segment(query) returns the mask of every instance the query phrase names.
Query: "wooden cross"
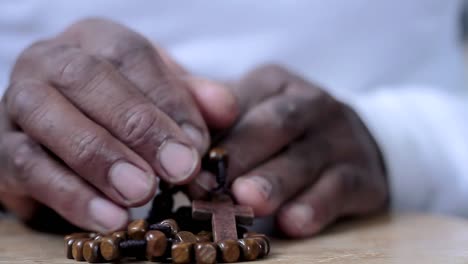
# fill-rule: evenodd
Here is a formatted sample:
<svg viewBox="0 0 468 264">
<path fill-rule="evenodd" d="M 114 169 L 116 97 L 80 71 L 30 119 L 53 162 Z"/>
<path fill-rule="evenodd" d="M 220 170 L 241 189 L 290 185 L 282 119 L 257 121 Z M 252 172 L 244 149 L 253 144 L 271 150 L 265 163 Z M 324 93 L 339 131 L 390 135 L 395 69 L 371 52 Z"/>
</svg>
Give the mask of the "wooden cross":
<svg viewBox="0 0 468 264">
<path fill-rule="evenodd" d="M 236 224 L 236 221 L 241 224 L 246 225 L 252 225 L 254 216 L 252 208 L 247 206 L 235 205 L 230 197 L 225 194 L 219 194 L 210 201 L 205 201 L 197 200 L 192 202 L 192 215 L 194 219 L 201 220 L 209 220 L 211 217 L 214 242 L 217 242 L 231 239 L 236 240 L 238 239 Z"/>
</svg>

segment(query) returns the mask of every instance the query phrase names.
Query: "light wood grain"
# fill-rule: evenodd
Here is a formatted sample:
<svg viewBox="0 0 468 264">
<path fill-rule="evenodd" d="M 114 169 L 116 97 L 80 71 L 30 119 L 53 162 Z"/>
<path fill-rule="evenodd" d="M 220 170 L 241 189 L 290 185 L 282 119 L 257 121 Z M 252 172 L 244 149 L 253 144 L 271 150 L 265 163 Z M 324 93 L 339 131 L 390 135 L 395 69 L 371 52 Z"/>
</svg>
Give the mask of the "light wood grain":
<svg viewBox="0 0 468 264">
<path fill-rule="evenodd" d="M 398 216 L 382 216 L 367 220 L 342 223 L 331 230 L 315 238 L 303 241 L 274 241 L 270 258 L 255 263 L 468 263 L 468 222 L 460 219 L 437 216 L 413 215 L 400 215 Z M 31 232 L 12 220 L 0 220 L 0 263 L 22 264 L 27 263 L 78 263 L 64 258 L 63 238 Z"/>
</svg>

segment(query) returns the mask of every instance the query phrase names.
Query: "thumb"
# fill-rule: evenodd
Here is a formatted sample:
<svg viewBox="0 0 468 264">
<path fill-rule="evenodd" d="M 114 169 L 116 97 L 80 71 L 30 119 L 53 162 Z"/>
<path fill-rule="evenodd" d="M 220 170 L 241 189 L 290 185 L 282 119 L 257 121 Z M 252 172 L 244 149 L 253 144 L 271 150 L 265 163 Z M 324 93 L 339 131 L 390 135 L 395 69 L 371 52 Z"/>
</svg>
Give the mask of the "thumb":
<svg viewBox="0 0 468 264">
<path fill-rule="evenodd" d="M 225 129 L 231 127 L 236 120 L 239 114 L 239 107 L 235 95 L 232 93 L 227 84 L 206 79 L 203 78 L 190 76 L 185 78 L 189 88 L 195 99 L 208 127 L 215 129 Z"/>
</svg>

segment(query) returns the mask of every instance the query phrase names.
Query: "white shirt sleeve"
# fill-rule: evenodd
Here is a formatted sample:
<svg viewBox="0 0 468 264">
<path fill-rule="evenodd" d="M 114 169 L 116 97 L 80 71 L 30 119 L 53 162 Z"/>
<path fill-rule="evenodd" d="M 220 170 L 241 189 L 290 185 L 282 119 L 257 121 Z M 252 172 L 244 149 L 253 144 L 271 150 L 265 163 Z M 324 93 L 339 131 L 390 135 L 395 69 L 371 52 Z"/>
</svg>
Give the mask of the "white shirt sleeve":
<svg viewBox="0 0 468 264">
<path fill-rule="evenodd" d="M 353 96 L 347 103 L 351 105 L 364 121 L 375 138 L 382 152 L 388 171 L 388 177 L 391 195 L 392 208 L 399 210 L 418 210 L 454 214 L 468 217 L 468 95 L 465 91 L 455 92 L 446 92 L 442 89 L 418 86 L 383 87 L 370 93 Z"/>
</svg>

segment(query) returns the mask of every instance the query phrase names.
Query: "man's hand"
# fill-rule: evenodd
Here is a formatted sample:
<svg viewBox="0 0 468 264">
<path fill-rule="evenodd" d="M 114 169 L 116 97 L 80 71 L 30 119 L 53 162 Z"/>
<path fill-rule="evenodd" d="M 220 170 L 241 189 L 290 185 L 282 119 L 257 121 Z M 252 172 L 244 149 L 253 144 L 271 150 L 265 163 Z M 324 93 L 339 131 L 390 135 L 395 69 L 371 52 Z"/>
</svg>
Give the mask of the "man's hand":
<svg viewBox="0 0 468 264">
<path fill-rule="evenodd" d="M 344 104 L 336 100 L 322 89 L 277 66 L 266 66 L 253 71 L 232 88 L 237 97 L 241 111 L 241 116 L 236 125 L 218 145 L 227 149 L 230 157 L 228 174 L 232 183 L 232 191 L 239 203 L 252 206 L 257 216 L 275 214 L 279 226 L 283 232 L 292 237 L 304 237 L 317 233 L 327 225 L 341 216 L 366 214 L 385 207 L 388 196 L 388 189 L 384 170 L 379 151 L 373 139 L 355 112 Z M 189 190 L 196 196 L 203 194 L 201 186 L 208 190 L 214 186 L 214 178 L 203 172 L 197 180 L 198 184 L 192 184 Z"/>
<path fill-rule="evenodd" d="M 123 227 L 127 220 L 126 207 L 141 205 L 151 199 L 157 184 L 157 177 L 174 184 L 188 183 L 198 172 L 200 164 L 199 156 L 209 147 L 209 134 L 200 112 L 185 81 L 181 81 L 171 69 L 150 42 L 138 34 L 120 25 L 105 20 L 91 19 L 76 23 L 55 38 L 36 43 L 24 51 L 17 61 L 11 76 L 11 82 L 1 105 L 0 121 L 5 123 L 1 128 L 0 156 L 2 164 L 0 178 L 0 200 L 24 218 L 33 210 L 32 201 L 38 201 L 52 208 L 68 220 L 81 227 L 103 232 Z"/>
</svg>

